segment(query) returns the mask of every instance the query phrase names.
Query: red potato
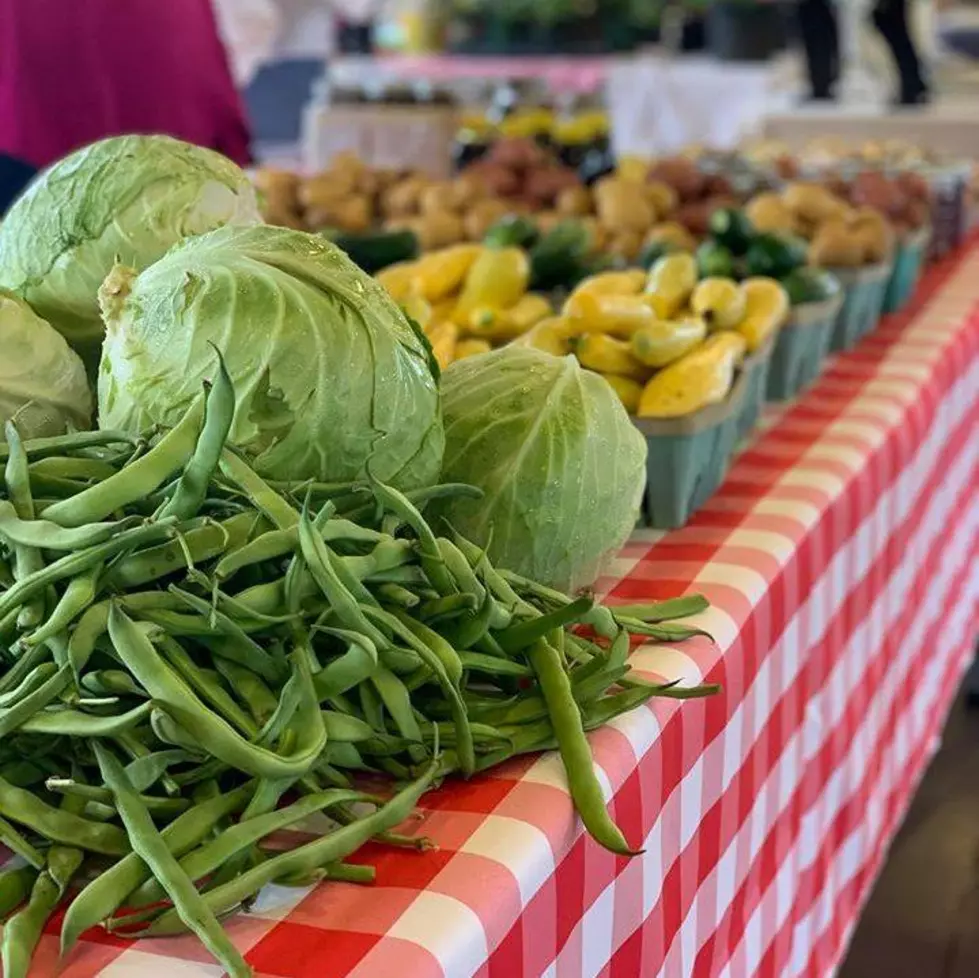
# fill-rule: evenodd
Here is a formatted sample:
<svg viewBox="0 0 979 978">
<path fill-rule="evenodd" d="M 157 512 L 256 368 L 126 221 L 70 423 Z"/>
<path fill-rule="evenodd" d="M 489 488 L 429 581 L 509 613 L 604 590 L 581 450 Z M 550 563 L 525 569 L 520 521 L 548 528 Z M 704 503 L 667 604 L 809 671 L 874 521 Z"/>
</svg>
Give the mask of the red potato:
<svg viewBox="0 0 979 978">
<path fill-rule="evenodd" d="M 486 156 L 491 162 L 515 169 L 525 170 L 535 166 L 539 166 L 547 163 L 547 156 L 541 147 L 531 139 L 500 139 L 491 146 Z"/>
<path fill-rule="evenodd" d="M 694 237 L 702 237 L 708 234 L 710 218 L 714 208 L 707 202 L 700 201 L 683 204 L 674 215 L 674 220 L 684 226 Z"/>
<path fill-rule="evenodd" d="M 896 179 L 898 184 L 911 199 L 919 201 L 928 201 L 930 197 L 930 190 L 927 182 L 920 174 L 913 172 L 905 172 L 898 175 Z"/>
<path fill-rule="evenodd" d="M 661 181 L 674 188 L 683 204 L 701 199 L 704 193 L 706 182 L 706 178 L 689 159 L 678 158 L 662 160 L 655 164 L 649 172 L 648 179 Z"/>
</svg>

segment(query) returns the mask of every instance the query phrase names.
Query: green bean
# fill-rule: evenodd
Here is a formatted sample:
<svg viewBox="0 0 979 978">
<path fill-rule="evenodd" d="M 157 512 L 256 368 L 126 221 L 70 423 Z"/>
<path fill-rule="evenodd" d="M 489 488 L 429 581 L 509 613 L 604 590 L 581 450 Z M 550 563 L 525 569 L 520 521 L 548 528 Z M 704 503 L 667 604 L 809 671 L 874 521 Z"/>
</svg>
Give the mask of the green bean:
<svg viewBox="0 0 979 978">
<path fill-rule="evenodd" d="M 389 603 L 403 609 L 411 609 L 420 604 L 420 598 L 413 592 L 394 583 L 385 583 L 378 586 L 377 595 Z"/>
<path fill-rule="evenodd" d="M 27 905 L 8 920 L 4 928 L 0 953 L 5 978 L 26 978 L 30 967 L 30 959 L 39 940 L 45 924 L 58 905 L 72 877 L 81 865 L 82 855 L 78 850 L 55 845 L 48 852 L 45 868 L 38 876 L 33 885 Z"/>
<path fill-rule="evenodd" d="M 421 777 L 407 786 L 376 811 L 319 839 L 273 857 L 243 873 L 235 879 L 204 894 L 204 899 L 213 912 L 221 914 L 230 910 L 259 891 L 263 886 L 281 876 L 311 870 L 321 866 L 339 862 L 376 835 L 392 828 L 408 817 L 420 798 L 431 786 L 440 771 L 440 761 L 435 757 Z M 140 936 L 159 936 L 179 932 L 178 915 L 169 909 L 152 923 Z"/>
<path fill-rule="evenodd" d="M 532 670 L 522 663 L 515 660 L 500 658 L 469 651 L 459 652 L 459 657 L 462 667 L 467 670 L 477 671 L 484 674 L 507 676 L 520 678 L 533 675 Z"/>
<path fill-rule="evenodd" d="M 45 858 L 30 841 L 23 836 L 14 826 L 4 819 L 0 817 L 0 842 L 34 868 L 40 870 L 44 868 Z"/>
<path fill-rule="evenodd" d="M 330 662 L 319 672 L 313 675 L 313 681 L 319 703 L 343 693 L 369 678 L 378 667 L 378 654 L 376 646 L 368 637 L 357 631 L 316 626 L 316 630 L 339 638 L 347 642 L 347 651 Z"/>
<path fill-rule="evenodd" d="M 613 604 L 608 609 L 617 617 L 623 616 L 649 623 L 655 623 L 685 617 L 706 611 L 710 604 L 702 594 L 691 594 L 676 598 L 653 603 L 637 604 Z"/>
<path fill-rule="evenodd" d="M 18 823 L 30 826 L 43 836 L 51 841 L 80 848 L 105 855 L 116 856 L 126 853 L 130 848 L 125 832 L 115 826 L 96 823 L 69 812 L 55 809 L 25 789 L 17 788 L 0 778 L 0 815 Z"/>
<path fill-rule="evenodd" d="M 77 452 L 87 448 L 120 444 L 136 445 L 136 439 L 126 433 L 108 430 L 90 431 L 32 439 L 24 443 L 24 450 L 29 458 L 37 459 L 69 452 Z M 0 441 L 0 461 L 9 458 L 10 450 L 9 439 L 7 446 Z"/>
<path fill-rule="evenodd" d="M 121 670 L 105 669 L 88 672 L 82 677 L 81 685 L 84 690 L 98 696 L 133 696 L 145 699 L 146 693 L 133 680 L 128 672 Z"/>
<path fill-rule="evenodd" d="M 6 500 L 0 500 L 0 536 L 12 544 L 52 551 L 74 551 L 103 543 L 117 533 L 143 522 L 142 517 L 128 517 L 119 521 L 103 523 L 91 523 L 77 528 L 67 529 L 56 523 L 43 519 L 22 519 L 13 504 Z"/>
<path fill-rule="evenodd" d="M 299 513 L 254 472 L 239 456 L 226 447 L 221 455 L 219 466 L 222 473 L 238 487 L 259 511 L 263 513 L 277 529 L 286 529 L 297 524 L 299 519 Z"/>
<path fill-rule="evenodd" d="M 4 427 L 10 451 L 5 468 L 5 482 L 14 518 L 23 521 L 34 520 L 35 510 L 30 483 L 27 458 L 16 425 L 9 420 Z M 44 562 L 39 549 L 28 545 L 15 543 L 13 547 L 14 559 L 13 575 L 15 583 L 6 593 L 10 593 L 19 583 L 32 577 L 43 569 Z M 23 602 L 17 616 L 17 626 L 22 629 L 32 628 L 41 621 L 44 611 L 44 601 L 42 597 L 33 595 Z M 0 611 L 0 619 L 4 618 L 5 611 Z"/>
<path fill-rule="evenodd" d="M 361 607 L 340 580 L 331 561 L 326 545 L 314 530 L 305 510 L 299 522 L 299 537 L 303 558 L 318 587 L 322 590 L 342 625 L 350 630 L 362 632 L 377 648 L 388 645 L 386 637 L 365 617 Z"/>
<path fill-rule="evenodd" d="M 134 851 L 146 862 L 155 877 L 160 881 L 174 905 L 174 912 L 200 939 L 233 978 L 248 978 L 252 971 L 232 943 L 192 881 L 183 870 L 154 825 L 151 817 L 128 781 L 121 763 L 111 752 L 96 743 L 94 749 L 104 780 L 114 794 L 117 808 L 131 839 Z"/>
<path fill-rule="evenodd" d="M 235 726 L 246 737 L 253 739 L 258 735 L 258 727 L 238 705 L 220 683 L 207 675 L 176 640 L 166 635 L 160 635 L 156 642 L 168 662 L 195 693 L 229 723 Z"/>
<path fill-rule="evenodd" d="M 151 702 L 146 702 L 125 713 L 108 716 L 101 716 L 70 709 L 49 710 L 35 714 L 19 726 L 20 733 L 43 734 L 49 736 L 71 736 L 87 738 L 98 738 L 115 737 L 138 726 L 149 717 L 152 707 Z"/>
<path fill-rule="evenodd" d="M 200 427 L 203 410 L 203 398 L 198 398 L 185 413 L 179 422 L 171 429 L 144 455 L 129 464 L 115 475 L 94 485 L 80 493 L 50 507 L 45 514 L 46 518 L 64 527 L 77 527 L 100 520 L 127 505 L 143 499 L 155 490 L 171 475 L 186 463 L 194 449 Z"/>
<path fill-rule="evenodd" d="M 458 590 L 441 556 L 435 535 L 421 513 L 405 495 L 396 489 L 371 479 L 371 488 L 379 504 L 392 513 L 409 526 L 418 539 L 422 568 L 435 589 L 441 594 L 451 594 Z"/>
<path fill-rule="evenodd" d="M 234 642 L 238 646 L 246 647 L 250 653 L 245 664 L 252 668 L 265 679 L 273 682 L 282 678 L 284 671 L 282 664 L 271 657 L 264 649 L 251 639 L 235 620 L 213 608 L 205 601 L 171 584 L 167 591 L 202 615 L 209 618 L 213 626 L 211 631 L 217 631 Z"/>
<path fill-rule="evenodd" d="M 67 688 L 71 680 L 71 669 L 66 664 L 33 691 L 19 700 L 16 704 L 0 710 L 0 741 L 46 707 Z"/>
<path fill-rule="evenodd" d="M 473 746 L 467 710 L 458 686 L 462 673 L 462 666 L 455 651 L 439 636 L 419 623 L 412 621 L 401 615 L 393 615 L 381 609 L 364 608 L 365 614 L 385 624 L 409 646 L 433 672 L 449 702 L 457 732 L 457 747 L 463 772 L 471 772 L 475 766 Z M 429 644 L 433 635 L 439 640 Z"/>
<path fill-rule="evenodd" d="M 15 704 L 41 686 L 58 671 L 58 667 L 52 662 L 43 662 L 32 669 L 15 688 L 0 694 L 0 710 Z"/>
<path fill-rule="evenodd" d="M 61 947 L 63 956 L 73 946 L 82 933 L 112 915 L 129 895 L 151 876 L 151 871 L 135 851 L 125 856 L 90 882 L 76 897 L 69 906 L 62 926 Z M 221 794 L 200 803 L 178 817 L 161 831 L 161 837 L 175 857 L 179 858 L 196 847 L 209 834 L 222 818 L 241 809 L 254 789 L 254 783 L 249 783 L 227 793 Z"/>
<path fill-rule="evenodd" d="M 29 464 L 29 472 L 32 477 L 36 476 L 95 481 L 103 480 L 116 474 L 117 467 L 102 460 L 84 457 L 60 456 L 48 456 Z"/>
<path fill-rule="evenodd" d="M 321 811 L 326 811 L 338 804 L 371 801 L 373 797 L 360 791 L 345 789 L 329 789 L 305 797 L 285 808 L 242 820 L 222 833 L 213 840 L 190 852 L 180 860 L 180 866 L 190 879 L 199 880 L 209 876 L 237 854 L 275 832 L 280 831 Z M 131 906 L 136 907 L 159 901 L 165 895 L 159 880 L 149 879 L 131 895 Z"/>
<path fill-rule="evenodd" d="M 423 603 L 417 613 L 419 618 L 430 624 L 457 617 L 466 613 L 475 611 L 479 604 L 475 595 L 470 593 L 457 593 L 432 599 Z"/>
<path fill-rule="evenodd" d="M 338 742 L 357 743 L 372 739 L 375 735 L 370 725 L 359 718 L 334 711 L 321 711 L 328 736 L 328 742 Z"/>
<path fill-rule="evenodd" d="M 555 650 L 544 641 L 538 640 L 528 650 L 527 655 L 538 679 L 565 767 L 572 798 L 586 828 L 596 841 L 611 851 L 621 855 L 636 855 L 639 851 L 631 849 L 608 813 L 582 724 L 581 714 L 573 696 L 571 683 Z"/>
<path fill-rule="evenodd" d="M 512 654 L 547 636 L 550 631 L 579 621 L 593 606 L 594 602 L 590 597 L 582 596 L 564 606 L 534 618 L 521 620 L 495 635 L 496 640 L 505 652 Z"/>
<path fill-rule="evenodd" d="M 101 561 L 70 579 L 63 594 L 46 620 L 34 631 L 20 640 L 25 645 L 32 645 L 46 642 L 59 633 L 67 630 L 74 620 L 84 612 L 93 602 L 98 592 L 104 565 Z"/>
<path fill-rule="evenodd" d="M 80 677 L 94 651 L 99 638 L 106 633 L 108 625 L 109 603 L 104 602 L 90 606 L 80 617 L 69 639 L 67 651 L 67 658 L 75 679 L 76 685 L 80 683 Z"/>
<path fill-rule="evenodd" d="M 227 553 L 218 563 L 214 572 L 215 578 L 219 581 L 227 580 L 244 567 L 278 558 L 292 553 L 298 544 L 298 530 L 294 526 L 287 529 L 271 530 L 247 542 L 243 542 L 241 546 Z"/>
<path fill-rule="evenodd" d="M 250 670 L 230 660 L 216 657 L 214 664 L 219 673 L 223 675 L 230 687 L 244 703 L 256 723 L 263 726 L 274 713 L 278 704 L 276 697 L 260 677 Z"/>
<path fill-rule="evenodd" d="M 38 873 L 30 866 L 24 866 L 0 871 L 0 920 L 5 918 L 28 898 Z M 41 861 L 43 866 L 43 857 L 39 857 Z"/>
<path fill-rule="evenodd" d="M 147 636 L 117 607 L 113 606 L 109 618 L 109 633 L 117 653 L 154 700 L 214 756 L 233 767 L 258 777 L 298 777 L 308 771 L 325 744 L 326 737 L 307 665 L 301 663 L 300 668 L 304 673 L 304 695 L 297 719 L 303 728 L 302 741 L 293 755 L 284 756 L 249 743 L 233 730 L 226 721 L 207 710 L 196 695 L 164 662 Z"/>
<path fill-rule="evenodd" d="M 158 781 L 163 781 L 169 768 L 174 765 L 189 762 L 193 757 L 183 750 L 174 749 L 153 752 L 135 758 L 126 765 L 126 774 L 135 790 L 145 792 Z"/>
<path fill-rule="evenodd" d="M 123 590 L 131 590 L 186 568 L 186 556 L 188 552 L 195 561 L 204 562 L 240 545 L 265 521 L 252 511 L 234 515 L 221 522 L 208 521 L 203 525 L 189 530 L 182 535 L 186 550 L 175 540 L 129 554 L 117 563 L 107 575 L 107 585 Z"/>
<path fill-rule="evenodd" d="M 382 666 L 375 670 L 370 679 L 384 706 L 393 719 L 399 735 L 409 742 L 422 743 L 421 729 L 413 711 L 409 692 L 397 676 Z"/>
<path fill-rule="evenodd" d="M 188 519 L 196 514 L 205 500 L 210 482 L 217 468 L 223 448 L 231 429 L 235 407 L 234 389 L 222 357 L 217 353 L 218 367 L 216 376 L 206 395 L 203 424 L 196 446 L 179 479 L 172 495 L 162 510 L 161 516 L 173 515 L 180 519 Z"/>
<path fill-rule="evenodd" d="M 173 524 L 169 521 L 162 521 L 122 532 L 104 543 L 68 554 L 53 563 L 17 582 L 0 596 L 0 618 L 11 609 L 43 593 L 48 586 L 66 578 L 70 578 L 121 552 L 148 542 L 157 540 L 169 533 Z"/>
<path fill-rule="evenodd" d="M 671 642 L 682 641 L 695 636 L 704 636 L 711 638 L 710 633 L 702 629 L 673 622 L 662 622 L 655 624 L 648 624 L 640 620 L 627 617 L 616 616 L 617 620 L 633 634 L 650 637 L 662 642 Z"/>
<path fill-rule="evenodd" d="M 115 812 L 114 795 L 109 789 L 77 782 L 69 778 L 48 778 L 45 784 L 47 790 L 55 794 L 72 796 L 107 805 Z M 190 805 L 189 800 L 181 798 L 169 798 L 139 795 L 141 802 L 149 812 L 162 817 L 173 818 L 185 811 Z"/>
<path fill-rule="evenodd" d="M 436 543 L 440 557 L 455 581 L 460 591 L 476 595 L 478 605 L 482 605 L 485 598 L 485 589 L 479 581 L 465 556 L 452 541 L 444 537 L 437 537 Z"/>
</svg>

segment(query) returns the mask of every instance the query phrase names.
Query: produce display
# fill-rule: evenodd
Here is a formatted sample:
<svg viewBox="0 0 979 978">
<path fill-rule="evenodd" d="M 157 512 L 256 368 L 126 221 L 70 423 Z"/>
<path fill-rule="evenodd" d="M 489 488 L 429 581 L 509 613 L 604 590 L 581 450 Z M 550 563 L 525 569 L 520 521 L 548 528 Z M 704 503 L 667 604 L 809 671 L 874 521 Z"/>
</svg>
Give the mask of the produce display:
<svg viewBox="0 0 979 978">
<path fill-rule="evenodd" d="M 344 861 L 368 841 L 422 849 L 429 841 L 397 832 L 423 794 L 447 776 L 472 776 L 529 751 L 560 750 L 574 806 L 593 839 L 619 855 L 637 852 L 609 816 L 585 734 L 657 695 L 688 699 L 717 689 L 649 683 L 627 664 L 632 640 L 676 642 L 703 632 L 675 621 L 707 607 L 701 596 L 610 609 L 564 588 L 588 586 L 636 521 L 646 473 L 646 445 L 605 383 L 573 361 L 515 346 L 450 365 L 443 381 L 423 332 L 454 321 L 517 334 L 517 312 L 539 330 L 542 298 L 527 291 L 536 273 L 560 256 L 554 241 L 535 256 L 512 244 L 457 246 L 387 270 L 386 291 L 321 235 L 263 224 L 217 227 L 182 214 L 173 228 L 123 228 L 133 217 L 127 198 L 101 239 L 62 253 L 55 267 L 71 288 L 64 298 L 52 282 L 0 294 L 3 349 L 28 366 L 1 391 L 6 419 L 0 453 L 0 839 L 21 861 L 0 870 L 0 956 L 4 978 L 25 978 L 43 930 L 64 905 L 60 944 L 65 953 L 94 925 L 124 937 L 194 933 L 232 976 L 250 972 L 218 920 L 249 905 L 265 884 L 306 885 L 323 880 L 371 881 L 373 868 Z M 126 137 L 126 156 L 101 143 L 75 154 L 71 176 L 83 189 L 105 183 L 108 158 L 118 186 L 166 195 L 173 173 L 147 184 L 141 164 L 162 148 L 174 158 L 194 158 L 153 137 Z M 91 403 L 80 362 L 30 303 L 39 297 L 46 308 L 100 309 L 106 336 L 98 375 L 99 429 L 86 431 Z M 16 233 L 42 253 L 59 247 L 61 163 L 42 175 L 14 209 Z M 100 250 L 121 234 L 180 237 L 179 228 L 201 231 L 154 256 L 150 244 L 118 265 Z M 204 180 L 195 204 L 249 200 L 248 183 L 228 162 L 223 183 Z M 740 320 L 707 301 L 702 315 L 735 328 L 703 345 L 751 344 L 738 330 L 758 312 L 746 290 Z M 333 827 L 284 849 L 268 837 L 322 811 Z M 0 282 L 15 279 L 24 262 L 19 248 L 0 249 Z M 66 332 L 69 343 L 88 350 L 100 344 L 103 327 Z M 469 334 L 457 343 L 486 349 L 488 338 Z"/>
</svg>

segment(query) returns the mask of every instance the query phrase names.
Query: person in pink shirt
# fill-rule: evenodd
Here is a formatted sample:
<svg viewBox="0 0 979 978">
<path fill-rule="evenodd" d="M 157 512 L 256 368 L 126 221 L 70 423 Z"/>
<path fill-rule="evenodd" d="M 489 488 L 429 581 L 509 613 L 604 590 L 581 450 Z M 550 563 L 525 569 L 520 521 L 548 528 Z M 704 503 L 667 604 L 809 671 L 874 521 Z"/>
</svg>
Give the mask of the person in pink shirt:
<svg viewBox="0 0 979 978">
<path fill-rule="evenodd" d="M 220 38 L 211 0 L 0 0 L 0 152 L 40 168 L 81 146 L 110 135 L 136 132 L 168 134 L 221 152 L 241 164 L 249 162 L 249 133 L 242 103 L 231 76 L 226 53 Z"/>
</svg>

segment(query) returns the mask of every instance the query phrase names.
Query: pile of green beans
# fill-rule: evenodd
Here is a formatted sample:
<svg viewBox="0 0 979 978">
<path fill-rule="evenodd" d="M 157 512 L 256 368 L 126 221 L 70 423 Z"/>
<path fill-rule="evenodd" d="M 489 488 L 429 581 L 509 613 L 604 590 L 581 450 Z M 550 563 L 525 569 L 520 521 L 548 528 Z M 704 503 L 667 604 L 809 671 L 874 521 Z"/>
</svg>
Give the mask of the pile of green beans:
<svg viewBox="0 0 979 978">
<path fill-rule="evenodd" d="M 608 814 L 585 734 L 656 695 L 693 698 L 715 690 L 651 684 L 629 671 L 630 639 L 677 641 L 699 632 L 675 621 L 707 606 L 700 596 L 612 610 L 585 596 L 573 598 L 492 566 L 478 546 L 424 519 L 425 503 L 446 493 L 474 493 L 468 486 L 444 486 L 404 493 L 376 481 L 347 485 L 264 482 L 227 443 L 234 407 L 233 389 L 221 366 L 212 385 L 174 428 L 134 437 L 110 430 L 23 442 L 10 423 L 0 454 L 0 839 L 16 856 L 0 874 L 1 957 L 5 978 L 23 978 L 48 917 L 67 900 L 61 941 L 64 953 L 93 925 L 141 937 L 193 931 L 233 977 L 250 970 L 217 921 L 233 910 L 246 908 L 266 883 L 302 885 L 333 879 L 369 883 L 372 869 L 343 862 L 368 840 L 422 849 L 427 840 L 396 833 L 424 793 L 446 776 L 475 774 L 525 752 L 557 748 L 563 757 L 572 799 L 590 835 L 617 854 L 635 853 Z M 333 830 L 286 852 L 267 848 L 267 836 L 323 812 Z M 380 775 L 392 781 L 394 794 L 364 791 Z"/>
</svg>

